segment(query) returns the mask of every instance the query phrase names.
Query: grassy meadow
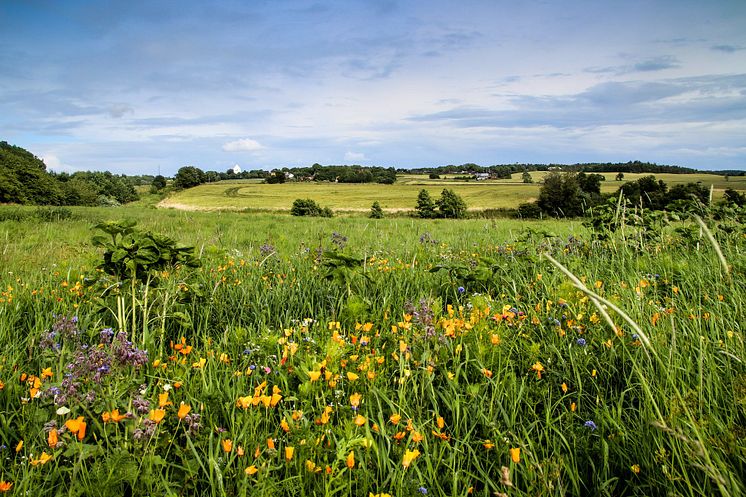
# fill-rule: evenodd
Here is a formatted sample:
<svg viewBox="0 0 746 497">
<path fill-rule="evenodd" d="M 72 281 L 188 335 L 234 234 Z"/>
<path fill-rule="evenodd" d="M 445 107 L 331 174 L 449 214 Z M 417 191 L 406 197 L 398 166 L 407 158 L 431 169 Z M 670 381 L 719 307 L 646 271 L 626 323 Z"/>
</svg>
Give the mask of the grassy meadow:
<svg viewBox="0 0 746 497">
<path fill-rule="evenodd" d="M 160 209 L 139 205 L 117 208 L 75 208 L 58 211 L 0 205 L 0 492 L 16 495 L 141 495 L 586 496 L 743 495 L 746 470 L 746 359 L 744 306 L 746 291 L 746 233 L 743 213 L 704 220 L 705 229 L 692 220 L 664 227 L 624 218 L 614 231 L 592 231 L 574 221 L 367 219 L 360 217 L 298 218 L 276 213 L 201 212 Z M 250 201 L 253 185 L 241 183 L 235 197 L 219 194 L 238 182 L 207 185 L 183 193 L 193 200 Z M 355 200 L 363 193 L 339 189 L 324 205 L 345 194 Z"/>
<path fill-rule="evenodd" d="M 532 172 L 533 184 L 522 183 L 521 174 L 513 174 L 510 179 L 500 180 L 470 181 L 457 180 L 455 175 L 433 180 L 423 175 L 400 175 L 394 185 L 296 182 L 281 184 L 263 184 L 258 180 L 232 180 L 205 184 L 175 193 L 160 203 L 160 207 L 208 211 L 227 210 L 260 212 L 289 211 L 294 199 L 309 198 L 337 212 L 368 213 L 373 201 L 378 201 L 383 209 L 390 214 L 414 209 L 419 191 L 424 188 L 436 199 L 444 188 L 450 188 L 463 198 L 471 211 L 498 209 L 515 209 L 520 203 L 535 201 L 538 197 L 542 179 L 548 172 Z M 724 177 L 710 174 L 659 174 L 655 177 L 664 181 L 670 186 L 692 182 L 700 182 L 707 187 L 713 186 L 715 199 L 721 198 L 723 190 L 730 188 L 746 192 L 746 176 L 732 177 L 726 181 Z M 615 193 L 623 182 L 615 181 L 616 173 L 604 173 L 606 179 L 602 184 L 602 193 Z M 631 174 L 625 174 L 624 182 L 633 181 L 650 174 Z"/>
</svg>

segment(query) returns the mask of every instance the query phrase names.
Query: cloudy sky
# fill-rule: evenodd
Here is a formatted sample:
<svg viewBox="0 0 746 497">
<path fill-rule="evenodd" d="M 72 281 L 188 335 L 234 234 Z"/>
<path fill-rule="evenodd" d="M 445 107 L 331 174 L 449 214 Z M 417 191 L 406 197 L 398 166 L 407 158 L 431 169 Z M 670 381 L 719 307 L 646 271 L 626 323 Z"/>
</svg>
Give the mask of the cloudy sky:
<svg viewBox="0 0 746 497">
<path fill-rule="evenodd" d="M 247 0 L 1 0 L 0 5 L 0 139 L 27 148 L 56 170 L 108 170 L 119 173 L 172 175 L 184 164 L 221 172 L 237 163 L 245 169 L 322 164 L 356 164 L 413 167 L 475 162 L 481 164 L 643 160 L 705 169 L 746 168 L 746 0 L 572 0 L 554 1 L 478 0 L 323 0 L 319 1 Z"/>
</svg>

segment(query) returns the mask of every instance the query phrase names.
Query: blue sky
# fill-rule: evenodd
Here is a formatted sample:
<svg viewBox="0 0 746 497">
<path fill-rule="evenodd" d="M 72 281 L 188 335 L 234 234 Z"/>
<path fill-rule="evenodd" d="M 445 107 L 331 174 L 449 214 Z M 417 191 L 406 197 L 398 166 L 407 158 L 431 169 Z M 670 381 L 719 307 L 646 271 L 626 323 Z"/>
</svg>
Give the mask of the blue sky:
<svg viewBox="0 0 746 497">
<path fill-rule="evenodd" d="M 104 170 L 127 174 L 174 174 L 183 164 L 221 172 L 238 163 L 244 169 L 304 166 L 314 163 L 418 167 L 473 162 L 481 164 L 644 160 L 704 169 L 746 168 L 746 1 L 636 1 L 371 0 L 307 1 L 1 0 L 0 9 L 0 139 L 27 148 L 57 171 Z"/>
</svg>

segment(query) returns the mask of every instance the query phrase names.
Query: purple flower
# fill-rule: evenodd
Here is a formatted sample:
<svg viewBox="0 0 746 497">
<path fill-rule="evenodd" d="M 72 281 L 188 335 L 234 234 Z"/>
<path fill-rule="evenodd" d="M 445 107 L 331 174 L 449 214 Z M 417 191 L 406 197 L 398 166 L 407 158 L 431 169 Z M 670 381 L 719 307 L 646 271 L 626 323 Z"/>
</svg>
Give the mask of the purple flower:
<svg viewBox="0 0 746 497">
<path fill-rule="evenodd" d="M 463 294 L 465 292 L 465 288 L 463 286 L 459 286 L 457 289 L 457 290 L 459 294 Z"/>
<path fill-rule="evenodd" d="M 583 338 L 579 338 L 576 340 L 576 344 L 583 347 L 587 345 L 587 343 L 585 339 Z"/>
<path fill-rule="evenodd" d="M 592 431 L 596 430 L 597 429 L 597 425 L 591 420 L 589 420 L 584 423 L 584 426 L 588 428 Z"/>
<path fill-rule="evenodd" d="M 427 495 L 428 491 L 427 492 L 427 488 L 421 486 L 421 487 L 418 488 L 418 492 L 422 494 L 423 495 Z"/>
</svg>

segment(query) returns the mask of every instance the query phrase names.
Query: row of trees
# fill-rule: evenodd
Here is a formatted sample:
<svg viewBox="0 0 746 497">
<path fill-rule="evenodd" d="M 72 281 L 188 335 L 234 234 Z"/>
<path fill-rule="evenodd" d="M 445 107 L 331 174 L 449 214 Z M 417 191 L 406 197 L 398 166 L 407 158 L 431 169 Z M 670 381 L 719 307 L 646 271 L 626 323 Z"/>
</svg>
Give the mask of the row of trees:
<svg viewBox="0 0 746 497">
<path fill-rule="evenodd" d="M 139 198 L 132 183 L 127 177 L 105 172 L 48 173 L 44 162 L 23 148 L 11 145 L 3 141 L 0 144 L 0 203 L 8 203 L 42 205 L 82 205 L 86 206 L 105 205 L 115 205 L 130 202 Z"/>
<path fill-rule="evenodd" d="M 635 205 L 654 210 L 685 210 L 694 205 L 708 205 L 710 201 L 710 191 L 700 183 L 679 184 L 669 188 L 667 184 L 651 175 L 624 184 L 613 194 L 602 195 L 600 189 L 603 176 L 599 174 L 571 173 L 554 172 L 546 175 L 537 202 L 520 204 L 518 211 L 522 217 L 536 218 L 545 215 L 556 217 L 573 217 L 582 216 L 589 208 L 605 203 L 609 198 L 622 196 Z M 733 191 L 730 197 L 738 201 L 738 192 Z"/>
<path fill-rule="evenodd" d="M 271 172 L 255 170 L 236 174 L 231 168 L 223 173 L 212 171 L 205 172 L 194 166 L 185 166 L 179 169 L 174 178 L 174 188 L 190 188 L 204 183 L 222 180 L 259 178 L 268 183 L 284 183 L 288 181 L 305 181 L 355 183 L 369 183 L 392 184 L 396 181 L 396 168 L 368 167 L 355 165 L 351 166 L 323 166 L 319 164 L 315 164 L 306 168 L 287 168 L 277 169 Z"/>
</svg>

